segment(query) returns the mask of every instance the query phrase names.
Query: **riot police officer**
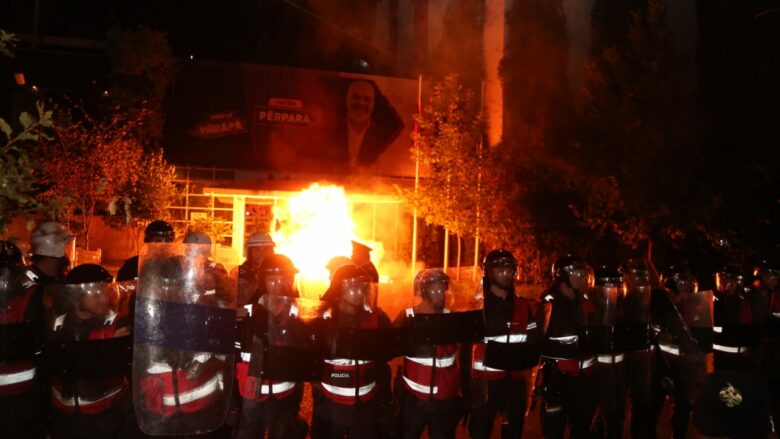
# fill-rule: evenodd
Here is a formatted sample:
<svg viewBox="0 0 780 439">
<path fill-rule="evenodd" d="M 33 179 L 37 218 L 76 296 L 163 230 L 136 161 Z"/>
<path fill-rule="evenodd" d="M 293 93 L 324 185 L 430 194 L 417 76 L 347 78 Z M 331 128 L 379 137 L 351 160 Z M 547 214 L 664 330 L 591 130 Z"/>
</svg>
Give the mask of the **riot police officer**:
<svg viewBox="0 0 780 439">
<path fill-rule="evenodd" d="M 413 343 L 408 354 L 404 356 L 403 372 L 397 379 L 401 385 L 395 388 L 402 394 L 394 396 L 401 401 L 401 420 L 404 439 L 418 439 L 427 426 L 429 437 L 433 439 L 454 438 L 456 425 L 460 417 L 461 399 L 461 372 L 458 358 L 459 344 L 427 344 Z M 414 306 L 406 309 L 396 324 L 398 326 L 406 326 L 417 317 L 435 314 L 451 314 L 451 309 L 447 307 L 450 294 L 449 289 L 450 277 L 440 269 L 426 269 L 418 272 L 414 280 L 414 297 L 420 301 Z"/>
<path fill-rule="evenodd" d="M 240 361 L 236 362 L 236 375 L 241 401 L 241 415 L 234 433 L 234 439 L 246 439 L 263 437 L 267 430 L 270 438 L 304 438 L 307 432 L 306 423 L 298 418 L 303 389 L 302 384 L 291 381 L 274 380 L 250 375 L 249 368 L 252 352 L 242 352 Z M 300 311 L 297 301 L 298 293 L 295 288 L 295 275 L 298 271 L 289 258 L 280 254 L 273 254 L 264 258 L 259 270 L 260 292 L 260 306 L 249 306 L 253 321 L 262 320 L 262 328 L 252 328 L 260 332 L 253 335 L 260 338 L 264 349 L 256 355 L 262 355 L 275 346 L 301 347 L 307 342 L 299 315 Z"/>
<path fill-rule="evenodd" d="M 30 279 L 25 275 L 24 259 L 21 250 L 10 241 L 0 241 L 0 343 L 2 347 L 0 351 L 0 437 L 37 438 L 43 435 L 39 404 L 37 404 L 38 384 L 36 377 L 39 373 L 37 365 L 38 360 L 31 322 L 24 317 L 32 290 L 24 285 Z"/>
<path fill-rule="evenodd" d="M 522 434 L 527 401 L 530 390 L 529 383 L 532 369 L 538 364 L 542 329 L 528 300 L 515 293 L 515 279 L 517 275 L 517 261 L 510 251 L 500 249 L 489 252 L 483 260 L 483 284 L 485 337 L 483 343 L 477 343 L 473 346 L 471 373 L 473 381 L 482 380 L 487 384 L 486 398 L 472 410 L 469 425 L 469 431 L 472 438 L 489 438 L 496 415 L 500 413 L 505 417 L 501 433 L 503 438 L 520 438 Z M 471 393 L 470 398 L 477 397 Z"/>
<path fill-rule="evenodd" d="M 651 299 L 651 314 L 654 321 L 654 329 L 659 328 L 656 335 L 659 352 L 656 376 L 657 382 L 654 405 L 654 417 L 657 421 L 667 394 L 673 398 L 672 421 L 673 434 L 675 438 L 687 438 L 687 431 L 694 399 L 706 376 L 712 350 L 712 314 L 713 300 L 711 291 L 698 292 L 698 281 L 686 265 L 672 265 L 663 271 L 661 279 L 666 291 L 654 293 Z"/>
<path fill-rule="evenodd" d="M 101 266 L 94 264 L 82 264 L 69 271 L 63 287 L 47 290 L 45 302 L 48 313 L 49 330 L 46 357 L 50 375 L 52 438 L 114 438 L 125 434 L 133 423 L 129 394 L 131 339 L 127 297 L 122 295 L 113 282 L 113 277 Z"/>
<path fill-rule="evenodd" d="M 257 294 L 262 285 L 260 269 L 265 258 L 266 258 L 274 253 L 275 244 L 270 235 L 264 232 L 256 232 L 249 236 L 245 244 L 244 250 L 246 259 L 238 268 L 239 293 L 238 301 L 242 305 L 258 300 Z"/>
<path fill-rule="evenodd" d="M 175 235 L 174 229 L 168 222 L 161 220 L 157 220 L 148 224 L 144 231 L 144 243 L 170 243 L 174 241 Z M 126 260 L 120 268 L 117 274 L 117 282 L 138 280 L 138 267 L 139 257 L 136 255 Z"/>
<path fill-rule="evenodd" d="M 773 416 L 775 420 L 780 419 L 780 263 L 775 259 L 765 259 L 755 268 L 756 282 L 750 294 L 753 323 L 757 337 L 757 356 L 761 373 L 765 376 L 769 384 L 773 402 Z"/>
<path fill-rule="evenodd" d="M 615 268 L 607 265 L 601 265 L 595 271 L 595 287 L 592 291 L 591 298 L 595 306 L 595 319 L 594 326 L 590 328 L 593 348 L 597 358 L 598 366 L 594 374 L 594 381 L 598 403 L 606 428 L 606 438 L 622 438 L 625 415 L 626 389 L 625 352 L 619 337 L 618 316 L 623 300 L 622 288 L 623 284 L 622 274 Z"/>
<path fill-rule="evenodd" d="M 724 267 L 715 273 L 716 293 L 715 291 L 713 338 L 714 364 L 715 371 L 721 372 L 730 371 L 743 371 L 754 370 L 754 364 L 751 356 L 755 339 L 752 332 L 752 311 L 747 295 L 748 291 L 745 286 L 746 275 L 739 266 L 731 264 Z"/>
<path fill-rule="evenodd" d="M 208 259 L 211 252 L 210 242 L 196 235 L 189 239 L 190 243 L 148 246 L 141 256 L 134 325 L 133 370 L 133 400 L 138 425 L 144 433 L 155 435 L 183 435 L 212 433 L 223 425 L 227 415 L 231 385 L 233 381 L 235 332 L 235 287 L 220 264 Z"/>
<path fill-rule="evenodd" d="M 321 380 L 313 389 L 315 406 L 312 422 L 312 439 L 351 437 L 349 438 L 372 438 L 379 434 L 384 405 L 390 400 L 390 372 L 385 360 L 358 352 L 357 340 L 362 339 L 373 343 L 387 355 L 391 355 L 389 347 L 374 335 L 377 329 L 388 328 L 391 324 L 386 314 L 374 306 L 375 301 L 372 295 L 376 291 L 371 276 L 358 266 L 350 264 L 338 268 L 332 277 L 330 286 L 323 296 L 328 308 L 323 314 L 322 321 L 325 344 L 324 369 Z"/>
<path fill-rule="evenodd" d="M 595 317 L 595 308 L 587 293 L 592 284 L 592 270 L 586 262 L 578 257 L 567 255 L 557 259 L 552 267 L 553 285 L 543 296 L 543 300 L 551 306 L 551 315 L 542 352 L 542 394 L 543 398 L 542 417 L 542 432 L 545 438 L 562 438 L 567 425 L 571 424 L 571 435 L 574 439 L 587 437 L 595 409 L 592 375 L 597 360 L 592 353 L 587 328 L 593 325 Z"/>
<path fill-rule="evenodd" d="M 625 352 L 625 364 L 627 395 L 631 401 L 631 437 L 638 439 L 654 439 L 655 424 L 652 415 L 653 375 L 655 368 L 654 362 L 655 354 L 650 332 L 650 302 L 652 290 L 652 270 L 645 258 L 630 258 L 621 265 L 624 294 L 622 305 L 619 309 L 618 321 L 620 345 Z"/>
</svg>

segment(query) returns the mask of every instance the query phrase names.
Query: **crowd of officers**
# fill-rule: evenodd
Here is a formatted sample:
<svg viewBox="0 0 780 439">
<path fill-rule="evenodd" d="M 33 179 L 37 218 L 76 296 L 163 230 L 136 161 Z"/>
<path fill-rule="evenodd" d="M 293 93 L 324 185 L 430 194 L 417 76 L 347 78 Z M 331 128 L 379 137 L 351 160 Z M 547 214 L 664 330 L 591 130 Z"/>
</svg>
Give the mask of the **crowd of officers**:
<svg viewBox="0 0 780 439">
<path fill-rule="evenodd" d="M 628 259 L 618 266 L 592 266 L 577 256 L 561 256 L 552 267 L 552 284 L 539 298 L 526 298 L 516 292 L 517 259 L 507 250 L 493 250 L 484 257 L 482 286 L 473 297 L 454 296 L 449 276 L 439 269 L 420 270 L 413 282 L 413 301 L 392 321 L 377 304 L 378 275 L 365 246 L 356 243 L 353 257 L 336 257 L 329 265 L 331 284 L 319 300 L 301 299 L 295 288 L 296 269 L 291 259 L 276 253 L 269 235 L 256 232 L 246 242 L 246 261 L 237 268 L 237 285 L 229 283 L 230 274 L 209 256 L 210 240 L 200 232 L 187 234 L 184 253 L 154 252 L 127 260 L 115 278 L 100 265 L 85 264 L 70 268 L 66 253 L 72 234 L 59 223 L 42 223 L 32 233 L 29 265 L 14 243 L 0 242 L 0 438 L 106 438 L 205 435 L 239 438 L 405 438 L 454 438 L 460 422 L 474 439 L 488 439 L 499 424 L 501 438 L 521 438 L 526 417 L 538 408 L 544 438 L 621 438 L 628 418 L 632 438 L 655 438 L 664 402 L 671 401 L 671 429 L 675 438 L 689 437 L 691 418 L 701 437 L 767 438 L 774 434 L 772 418 L 778 407 L 771 398 L 780 399 L 780 266 L 765 260 L 753 271 L 732 264 L 714 273 L 716 291 L 699 291 L 697 280 L 686 266 L 670 266 L 659 274 L 646 258 Z M 171 225 L 157 220 L 147 227 L 144 240 L 150 248 L 169 248 L 175 237 Z M 313 406 L 311 423 L 299 416 L 305 382 L 311 383 Z"/>
</svg>

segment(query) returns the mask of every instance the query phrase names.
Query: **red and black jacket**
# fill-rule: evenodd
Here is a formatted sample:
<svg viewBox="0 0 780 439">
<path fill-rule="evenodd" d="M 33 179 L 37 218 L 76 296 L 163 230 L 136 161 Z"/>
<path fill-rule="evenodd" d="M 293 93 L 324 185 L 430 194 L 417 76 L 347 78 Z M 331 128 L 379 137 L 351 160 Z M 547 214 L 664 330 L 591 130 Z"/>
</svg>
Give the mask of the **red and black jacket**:
<svg viewBox="0 0 780 439">
<path fill-rule="evenodd" d="M 589 339 L 588 322 L 592 320 L 595 313 L 595 307 L 586 294 L 578 294 L 575 299 L 568 299 L 558 288 L 554 287 L 543 295 L 543 301 L 552 307 L 548 328 L 542 350 L 542 356 L 545 360 L 554 364 L 558 370 L 570 375 L 577 375 L 590 369 L 596 362 Z"/>
</svg>

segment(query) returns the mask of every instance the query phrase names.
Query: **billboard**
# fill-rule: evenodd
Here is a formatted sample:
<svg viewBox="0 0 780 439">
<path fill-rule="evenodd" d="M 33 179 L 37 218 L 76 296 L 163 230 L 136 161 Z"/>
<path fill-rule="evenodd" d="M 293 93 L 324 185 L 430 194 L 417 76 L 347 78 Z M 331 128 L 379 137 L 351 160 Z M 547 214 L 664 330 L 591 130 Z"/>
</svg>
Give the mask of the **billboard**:
<svg viewBox="0 0 780 439">
<path fill-rule="evenodd" d="M 170 159 L 176 163 L 300 173 L 368 173 L 381 176 L 414 176 L 414 164 L 411 158 L 413 115 L 417 109 L 417 80 L 261 65 L 198 63 L 185 66 L 172 95 L 166 127 L 165 146 Z"/>
</svg>

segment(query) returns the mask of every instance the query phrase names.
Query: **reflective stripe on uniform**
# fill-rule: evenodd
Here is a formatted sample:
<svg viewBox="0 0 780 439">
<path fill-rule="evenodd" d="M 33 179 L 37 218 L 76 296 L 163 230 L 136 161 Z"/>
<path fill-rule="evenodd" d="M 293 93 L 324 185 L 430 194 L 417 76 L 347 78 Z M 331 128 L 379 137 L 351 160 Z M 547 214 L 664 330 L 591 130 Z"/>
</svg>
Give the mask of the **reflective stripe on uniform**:
<svg viewBox="0 0 780 439">
<path fill-rule="evenodd" d="M 549 337 L 549 340 L 557 342 L 564 344 L 573 344 L 577 342 L 578 340 L 578 336 L 576 335 L 571 335 L 569 336 L 553 337 Z"/>
<path fill-rule="evenodd" d="M 484 337 L 485 342 L 493 341 L 495 342 L 513 344 L 526 342 L 527 338 L 527 334 L 509 334 L 508 336 L 506 335 Z"/>
<path fill-rule="evenodd" d="M 36 371 L 35 367 L 17 372 L 5 374 L 0 374 L 0 386 L 4 386 L 16 384 L 32 380 L 36 376 Z"/>
<path fill-rule="evenodd" d="M 350 387 L 340 387 L 321 382 L 323 389 L 328 392 L 335 395 L 347 397 L 354 397 L 356 388 Z M 357 389 L 358 393 L 358 396 L 365 396 L 375 388 L 376 384 L 377 383 L 373 382 Z"/>
<path fill-rule="evenodd" d="M 481 361 L 474 361 L 473 365 L 473 369 L 477 371 L 490 372 L 505 372 L 504 370 L 500 369 L 496 369 L 485 366 L 483 362 Z"/>
<path fill-rule="evenodd" d="M 598 361 L 599 363 L 608 364 L 616 364 L 620 363 L 625 360 L 624 359 L 624 354 L 619 354 L 615 355 L 599 355 L 598 357 Z"/>
<path fill-rule="evenodd" d="M 290 390 L 295 387 L 295 382 L 280 382 L 271 385 L 270 388 L 267 384 L 263 384 L 260 388 L 260 393 L 263 395 L 267 395 L 272 393 L 277 395 L 285 392 Z"/>
<path fill-rule="evenodd" d="M 75 407 L 77 401 L 80 408 L 87 408 L 91 405 L 101 403 L 112 398 L 123 391 L 123 387 L 117 388 L 100 398 L 95 400 L 90 400 L 82 398 L 77 398 L 71 397 L 65 398 L 56 387 L 52 387 L 51 389 L 53 397 L 64 406 L 69 407 Z"/>
<path fill-rule="evenodd" d="M 414 391 L 426 394 L 434 394 L 434 395 L 438 393 L 438 386 L 433 386 L 432 390 L 431 387 L 417 383 L 411 380 L 404 375 L 403 378 L 407 385 Z"/>
<path fill-rule="evenodd" d="M 713 344 L 713 349 L 717 351 L 728 353 L 733 353 L 737 354 L 747 352 L 750 348 L 742 346 L 740 347 L 726 346 L 718 344 Z"/>
<path fill-rule="evenodd" d="M 721 326 L 714 326 L 713 328 L 713 332 L 718 333 L 722 333 L 723 329 L 723 327 Z"/>
<path fill-rule="evenodd" d="M 222 374 L 218 373 L 211 379 L 202 385 L 193 389 L 179 393 L 178 398 L 180 404 L 187 404 L 209 396 L 217 391 L 223 389 Z M 176 399 L 175 395 L 163 395 L 163 404 L 167 406 L 176 406 Z"/>
<path fill-rule="evenodd" d="M 435 363 L 437 368 L 443 368 L 452 366 L 455 363 L 456 355 L 452 355 L 447 357 L 442 357 L 436 358 Z M 434 359 L 432 358 L 408 357 L 407 355 L 406 359 L 415 363 L 430 367 L 434 365 Z"/>
<path fill-rule="evenodd" d="M 168 363 L 158 362 L 152 362 L 152 365 L 147 369 L 147 373 L 152 374 L 158 374 L 172 372 L 173 370 Z M 204 363 L 208 361 L 213 355 L 209 353 L 201 353 L 193 356 L 193 362 L 197 362 Z M 214 355 L 215 358 L 219 359 L 224 361 L 224 356 Z"/>
<path fill-rule="evenodd" d="M 660 350 L 669 354 L 679 356 L 680 354 L 679 347 L 673 345 L 659 344 L 659 346 Z"/>
<path fill-rule="evenodd" d="M 372 362 L 369 360 L 342 359 L 324 359 L 325 363 L 330 365 L 337 366 L 345 366 L 364 365 Z"/>
</svg>

